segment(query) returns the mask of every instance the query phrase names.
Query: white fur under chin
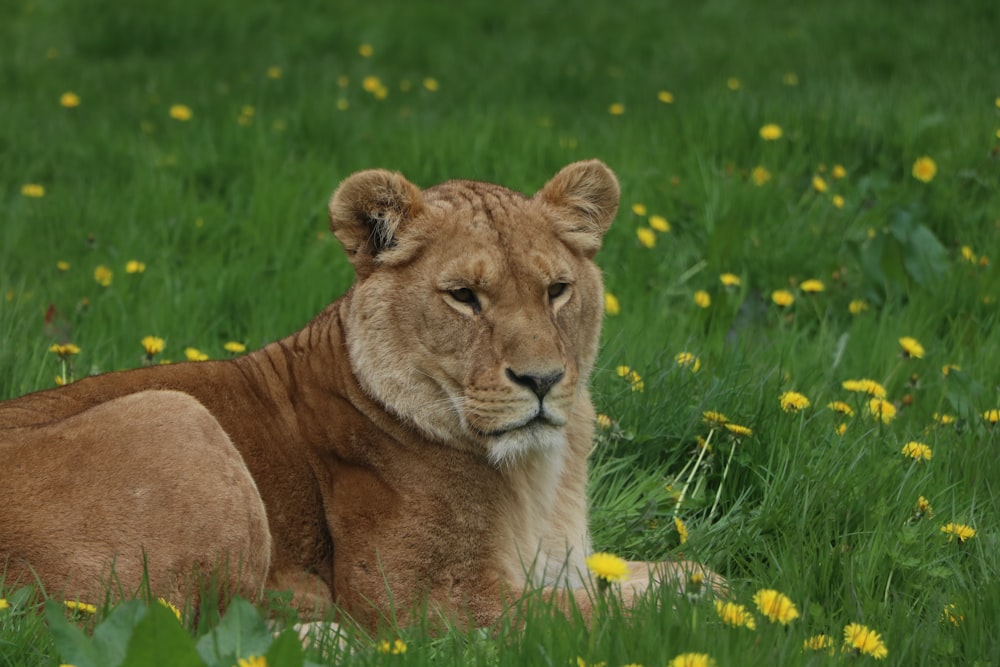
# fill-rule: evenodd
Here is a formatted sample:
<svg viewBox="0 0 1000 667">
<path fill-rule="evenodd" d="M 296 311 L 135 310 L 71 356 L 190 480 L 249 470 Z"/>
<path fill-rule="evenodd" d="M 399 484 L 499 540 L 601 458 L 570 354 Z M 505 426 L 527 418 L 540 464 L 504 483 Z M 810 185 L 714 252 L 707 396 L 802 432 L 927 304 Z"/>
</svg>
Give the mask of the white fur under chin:
<svg viewBox="0 0 1000 667">
<path fill-rule="evenodd" d="M 490 438 L 488 457 L 491 463 L 498 468 L 508 467 L 516 465 L 519 458 L 531 452 L 539 452 L 550 453 L 554 456 L 560 455 L 567 446 L 565 429 L 561 427 L 539 425 L 515 430 Z"/>
</svg>

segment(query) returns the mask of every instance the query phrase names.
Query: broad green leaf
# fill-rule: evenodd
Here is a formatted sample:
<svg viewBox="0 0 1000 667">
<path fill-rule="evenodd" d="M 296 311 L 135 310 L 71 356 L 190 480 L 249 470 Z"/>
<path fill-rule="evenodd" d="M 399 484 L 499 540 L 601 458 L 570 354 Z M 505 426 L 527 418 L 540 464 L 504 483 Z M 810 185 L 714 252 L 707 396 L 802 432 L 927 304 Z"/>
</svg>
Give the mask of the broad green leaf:
<svg viewBox="0 0 1000 667">
<path fill-rule="evenodd" d="M 107 667 L 115 667 L 121 664 L 124 659 L 129 642 L 136 626 L 147 613 L 147 606 L 142 600 L 131 600 L 115 608 L 95 629 L 93 635 L 93 641 L 105 658 Z"/>
<path fill-rule="evenodd" d="M 147 667 L 151 665 L 169 665 L 173 667 L 205 667 L 205 663 L 199 655 L 192 638 L 180 624 L 171 610 L 160 604 L 152 604 L 136 625 L 128 645 L 122 667 Z"/>
<path fill-rule="evenodd" d="M 256 608 L 245 600 L 237 598 L 233 600 L 219 624 L 197 642 L 197 651 L 208 664 L 235 663 L 236 658 L 260 655 L 265 655 L 272 641 L 272 635 L 265 622 Z"/>
<path fill-rule="evenodd" d="M 302 667 L 305 659 L 304 653 L 298 633 L 293 629 L 285 629 L 272 643 L 266 654 L 267 665 L 274 667 Z"/>
</svg>

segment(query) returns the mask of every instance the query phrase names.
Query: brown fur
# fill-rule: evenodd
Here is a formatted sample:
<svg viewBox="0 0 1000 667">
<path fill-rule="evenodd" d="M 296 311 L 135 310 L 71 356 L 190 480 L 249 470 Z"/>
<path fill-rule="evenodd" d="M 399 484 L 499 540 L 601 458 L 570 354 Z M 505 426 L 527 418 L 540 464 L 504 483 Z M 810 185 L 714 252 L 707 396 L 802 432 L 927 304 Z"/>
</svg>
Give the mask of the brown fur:
<svg viewBox="0 0 1000 667">
<path fill-rule="evenodd" d="M 446 613 L 487 625 L 503 614 L 508 598 L 529 584 L 580 586 L 586 575 L 583 560 L 590 550 L 586 513 L 587 456 L 592 444 L 594 414 L 586 385 L 597 351 L 604 296 L 599 271 L 591 260 L 617 210 L 619 190 L 615 176 L 598 161 L 568 165 L 532 198 L 486 182 L 452 181 L 422 191 L 398 174 L 377 170 L 357 173 L 342 183 L 330 202 L 331 227 L 357 270 L 356 285 L 299 332 L 239 359 L 155 367 L 102 375 L 0 404 L 0 560 L 8 558 L 8 580 L 32 570 L 48 588 L 92 597 L 112 558 L 125 587 L 134 587 L 142 552 L 148 557 L 151 582 L 158 589 L 183 580 L 190 568 L 223 556 L 245 564 L 231 589 L 291 588 L 303 610 L 338 606 L 371 626 L 393 607 L 411 609 L 424 598 Z M 644 589 L 650 573 L 640 567 L 634 589 Z M 136 503 L 138 489 L 146 489 L 156 501 Z M 588 598 L 577 590 L 577 602 L 587 611 Z"/>
</svg>

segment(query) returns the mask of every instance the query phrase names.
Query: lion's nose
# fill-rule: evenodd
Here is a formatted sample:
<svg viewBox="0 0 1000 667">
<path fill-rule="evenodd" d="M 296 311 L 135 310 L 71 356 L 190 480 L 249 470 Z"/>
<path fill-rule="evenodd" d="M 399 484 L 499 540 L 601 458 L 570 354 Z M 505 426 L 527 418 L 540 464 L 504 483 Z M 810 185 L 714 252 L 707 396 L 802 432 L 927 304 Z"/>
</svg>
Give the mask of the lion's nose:
<svg viewBox="0 0 1000 667">
<path fill-rule="evenodd" d="M 520 374 L 507 367 L 506 373 L 509 379 L 516 384 L 529 388 L 540 400 L 544 399 L 550 389 L 560 381 L 566 373 L 562 370 L 543 374 Z"/>
</svg>

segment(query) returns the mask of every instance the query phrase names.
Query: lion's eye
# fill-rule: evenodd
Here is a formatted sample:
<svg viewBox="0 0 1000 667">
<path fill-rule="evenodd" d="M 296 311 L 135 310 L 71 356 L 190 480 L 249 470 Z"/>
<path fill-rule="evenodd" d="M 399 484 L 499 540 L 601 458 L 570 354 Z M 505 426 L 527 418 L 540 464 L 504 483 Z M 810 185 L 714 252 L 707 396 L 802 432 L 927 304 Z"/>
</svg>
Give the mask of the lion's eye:
<svg viewBox="0 0 1000 667">
<path fill-rule="evenodd" d="M 547 292 L 550 300 L 554 300 L 563 295 L 567 290 L 569 286 L 568 283 L 562 282 L 557 282 L 549 286 Z"/>
<path fill-rule="evenodd" d="M 480 303 L 474 291 L 469 288 L 457 288 L 449 290 L 448 291 L 449 296 L 455 301 L 462 304 L 470 306 L 474 312 L 480 312 Z"/>
</svg>

